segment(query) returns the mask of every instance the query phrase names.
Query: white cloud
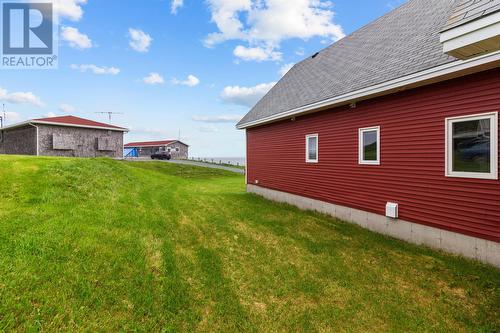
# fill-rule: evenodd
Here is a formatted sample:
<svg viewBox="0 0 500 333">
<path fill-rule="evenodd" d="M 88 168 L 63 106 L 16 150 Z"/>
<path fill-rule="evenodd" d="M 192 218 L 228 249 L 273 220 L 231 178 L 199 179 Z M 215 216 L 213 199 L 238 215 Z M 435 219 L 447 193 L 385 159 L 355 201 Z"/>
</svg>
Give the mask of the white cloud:
<svg viewBox="0 0 500 333">
<path fill-rule="evenodd" d="M 205 40 L 205 45 L 210 47 L 216 44 L 227 40 L 236 39 L 246 39 L 246 34 L 244 31 L 244 24 L 240 20 L 239 16 L 240 12 L 249 12 L 252 6 L 252 0 L 207 0 L 211 11 L 211 20 L 216 24 L 219 31 L 209 34 Z"/>
<path fill-rule="evenodd" d="M 193 121 L 209 123 L 235 123 L 241 120 L 243 117 L 242 115 L 232 114 L 233 115 L 228 115 L 208 116 L 200 116 L 196 115 L 192 117 Z"/>
<path fill-rule="evenodd" d="M 285 64 L 280 68 L 279 73 L 282 77 L 283 76 L 294 66 L 294 63 L 288 63 L 290 64 Z"/>
<path fill-rule="evenodd" d="M 31 92 L 17 92 L 9 93 L 7 90 L 0 88 L 0 101 L 16 104 L 30 104 L 37 107 L 43 107 L 45 106 L 41 99 L 35 95 Z"/>
<path fill-rule="evenodd" d="M 305 55 L 305 51 L 304 48 L 300 47 L 302 48 L 297 49 L 295 52 L 295 54 L 299 56 L 303 56 Z"/>
<path fill-rule="evenodd" d="M 214 126 L 210 125 L 208 126 L 202 126 L 198 128 L 199 131 L 205 133 L 215 133 L 219 131 L 219 129 Z"/>
<path fill-rule="evenodd" d="M 61 112 L 68 113 L 74 113 L 76 110 L 77 109 L 73 106 L 68 104 L 60 104 L 59 109 Z"/>
<path fill-rule="evenodd" d="M 242 40 L 248 42 L 250 48 L 260 48 L 269 49 L 268 53 L 278 49 L 283 40 L 295 38 L 306 40 L 313 37 L 322 37 L 335 41 L 345 36 L 342 27 L 333 21 L 335 13 L 331 10 L 332 3 L 330 1 L 314 0 L 207 0 L 211 11 L 212 21 L 217 25 L 218 31 L 208 35 L 204 42 L 207 47 L 212 47 L 219 43 L 230 40 Z"/>
<path fill-rule="evenodd" d="M 93 73 L 99 75 L 106 75 L 104 74 L 112 75 L 116 75 L 120 73 L 120 69 L 119 68 L 111 67 L 103 67 L 105 66 L 100 67 L 93 64 L 84 64 L 78 65 L 72 64 L 70 67 L 73 69 L 83 72 L 91 71 Z"/>
<path fill-rule="evenodd" d="M 281 60 L 282 56 L 282 52 L 273 51 L 273 48 L 267 47 L 268 48 L 256 47 L 247 47 L 239 45 L 234 49 L 233 53 L 235 56 L 245 61 L 258 61 L 256 62 L 266 61 L 270 60 L 275 61 Z"/>
<path fill-rule="evenodd" d="M 61 32 L 61 39 L 67 42 L 70 46 L 74 48 L 84 50 L 82 49 L 87 49 L 92 47 L 92 41 L 87 35 L 80 33 L 78 29 L 71 27 L 62 27 Z"/>
<path fill-rule="evenodd" d="M 169 137 L 170 135 L 171 134 L 163 129 L 155 128 L 135 127 L 131 125 L 129 126 L 125 126 L 130 130 L 130 134 L 131 133 L 142 136 L 149 136 L 155 138 L 162 138 Z"/>
<path fill-rule="evenodd" d="M 4 119 L 4 126 L 7 121 L 10 122 L 10 123 L 19 121 L 21 118 L 20 114 L 19 114 L 15 112 L 5 112 L 5 118 L 7 119 Z"/>
<path fill-rule="evenodd" d="M 171 5 L 171 13 L 175 15 L 176 14 L 177 14 L 179 7 L 180 9 L 183 5 L 184 0 L 172 0 Z"/>
<path fill-rule="evenodd" d="M 290 0 L 286 1 L 276 0 L 266 0 L 266 6 L 260 6 L 260 8 L 251 12 L 249 20 L 252 24 L 250 35 L 252 39 L 261 40 L 268 42 L 278 43 L 282 40 L 292 38 L 297 38 L 306 39 L 317 36 L 326 37 L 336 40 L 344 37 L 343 31 L 340 25 L 333 23 L 335 13 L 328 8 L 332 6 L 331 2 L 316 0 Z"/>
<path fill-rule="evenodd" d="M 49 112 L 43 116 L 47 118 L 52 118 L 57 116 L 56 114 L 52 112 Z"/>
<path fill-rule="evenodd" d="M 250 107 L 254 106 L 277 82 L 272 82 L 270 83 L 265 83 L 257 85 L 253 87 L 249 87 L 231 86 L 225 87 L 221 94 L 221 97 L 224 102 L 239 105 Z"/>
<path fill-rule="evenodd" d="M 152 72 L 154 73 L 150 73 L 147 77 L 143 78 L 143 82 L 150 85 L 163 84 L 164 82 L 164 78 L 158 73 Z"/>
<path fill-rule="evenodd" d="M 78 21 L 82 18 L 83 14 L 83 10 L 81 6 L 86 4 L 88 0 L 59 0 L 54 2 L 54 8 L 56 12 L 60 18 L 66 18 L 73 21 Z"/>
<path fill-rule="evenodd" d="M 129 34 L 130 40 L 129 44 L 131 48 L 138 52 L 144 53 L 149 51 L 149 48 L 153 40 L 151 36 L 143 31 L 142 30 L 130 28 L 129 30 Z"/>
<path fill-rule="evenodd" d="M 184 80 L 179 80 L 175 78 L 172 79 L 172 84 L 177 85 L 185 85 L 190 87 L 194 87 L 198 85 L 200 82 L 200 80 L 195 76 L 191 74 Z"/>
</svg>

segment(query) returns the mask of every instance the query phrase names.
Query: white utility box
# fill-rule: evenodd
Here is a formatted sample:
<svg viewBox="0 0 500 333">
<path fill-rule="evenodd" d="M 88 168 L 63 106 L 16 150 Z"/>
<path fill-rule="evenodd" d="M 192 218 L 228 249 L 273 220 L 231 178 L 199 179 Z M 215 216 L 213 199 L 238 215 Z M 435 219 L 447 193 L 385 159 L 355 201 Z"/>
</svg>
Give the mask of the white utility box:
<svg viewBox="0 0 500 333">
<path fill-rule="evenodd" d="M 386 205 L 386 216 L 392 218 L 398 218 L 398 205 L 399 204 L 395 203 L 388 202 Z"/>
</svg>

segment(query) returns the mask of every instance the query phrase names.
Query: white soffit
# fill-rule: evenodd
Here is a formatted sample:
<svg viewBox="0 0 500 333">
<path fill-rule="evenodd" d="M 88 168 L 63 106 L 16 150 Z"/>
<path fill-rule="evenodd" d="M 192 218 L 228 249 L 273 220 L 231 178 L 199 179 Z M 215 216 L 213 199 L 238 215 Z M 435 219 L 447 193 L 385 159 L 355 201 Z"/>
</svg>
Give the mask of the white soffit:
<svg viewBox="0 0 500 333">
<path fill-rule="evenodd" d="M 442 32 L 440 36 L 440 40 L 443 45 L 443 52 L 460 59 L 465 59 L 482 54 L 500 50 L 500 11 L 481 18 Z"/>
</svg>

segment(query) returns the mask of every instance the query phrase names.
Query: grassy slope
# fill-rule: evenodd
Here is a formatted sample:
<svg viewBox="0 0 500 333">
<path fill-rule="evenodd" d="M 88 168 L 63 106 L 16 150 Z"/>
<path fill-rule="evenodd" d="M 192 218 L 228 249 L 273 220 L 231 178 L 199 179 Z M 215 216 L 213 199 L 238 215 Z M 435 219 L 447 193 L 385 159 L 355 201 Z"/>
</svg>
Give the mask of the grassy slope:
<svg viewBox="0 0 500 333">
<path fill-rule="evenodd" d="M 0 330 L 89 330 L 111 331 L 124 330 L 157 331 L 413 331 L 473 331 L 492 332 L 499 329 L 500 272 L 494 268 L 390 239 L 324 216 L 269 202 L 244 192 L 243 177 L 219 170 L 161 163 L 130 163 L 99 159 L 87 160 L 11 157 L 0 157 Z"/>
</svg>

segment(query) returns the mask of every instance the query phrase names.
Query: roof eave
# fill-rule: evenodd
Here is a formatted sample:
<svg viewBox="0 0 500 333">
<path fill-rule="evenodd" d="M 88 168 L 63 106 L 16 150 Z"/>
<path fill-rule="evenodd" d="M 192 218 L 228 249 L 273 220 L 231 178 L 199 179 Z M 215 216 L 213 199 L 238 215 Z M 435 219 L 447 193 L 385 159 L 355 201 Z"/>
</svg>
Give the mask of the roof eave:
<svg viewBox="0 0 500 333">
<path fill-rule="evenodd" d="M 496 51 L 491 53 L 466 60 L 459 60 L 425 70 L 355 91 L 328 99 L 266 117 L 236 125 L 236 129 L 245 129 L 262 125 L 310 113 L 321 111 L 330 108 L 344 105 L 359 101 L 390 94 L 396 92 L 429 84 L 435 83 L 473 73 L 497 67 L 500 65 L 500 51 Z"/>
<path fill-rule="evenodd" d="M 104 130 L 108 130 L 122 132 L 129 132 L 129 130 L 125 128 L 115 127 L 94 126 L 90 125 L 69 124 L 65 123 L 54 122 L 35 120 L 28 122 L 31 124 L 51 125 L 56 126 L 72 127 L 83 128 L 97 129 Z"/>
<path fill-rule="evenodd" d="M 460 59 L 467 59 L 482 54 L 495 51 L 499 49 L 500 41 L 500 10 L 490 14 L 443 31 L 440 34 L 440 42 L 442 43 L 444 53 Z"/>
<path fill-rule="evenodd" d="M 107 130 L 123 132 L 129 132 L 129 130 L 125 128 L 113 127 L 109 127 L 91 126 L 87 125 L 67 124 L 55 122 L 50 122 L 35 120 L 30 120 L 28 121 L 23 122 L 15 124 L 14 124 L 0 128 L 0 130 L 9 130 L 30 125 L 35 125 L 39 124 L 42 125 L 46 125 L 63 126 L 68 127 L 89 128 L 94 129 Z"/>
<path fill-rule="evenodd" d="M 177 142 L 189 147 L 189 145 L 181 141 L 177 140 L 174 140 L 167 143 L 158 144 L 152 145 L 130 145 L 134 143 L 125 144 L 124 147 L 127 148 L 139 148 L 152 147 L 163 146 L 167 146 Z"/>
<path fill-rule="evenodd" d="M 156 145 L 124 145 L 125 148 L 146 148 L 153 147 L 166 146 L 169 144 L 158 144 Z"/>
<path fill-rule="evenodd" d="M 21 127 L 28 126 L 31 124 L 31 121 L 25 121 L 23 122 L 14 124 L 6 126 L 0 128 L 0 130 L 8 130 L 17 128 Z"/>
</svg>

